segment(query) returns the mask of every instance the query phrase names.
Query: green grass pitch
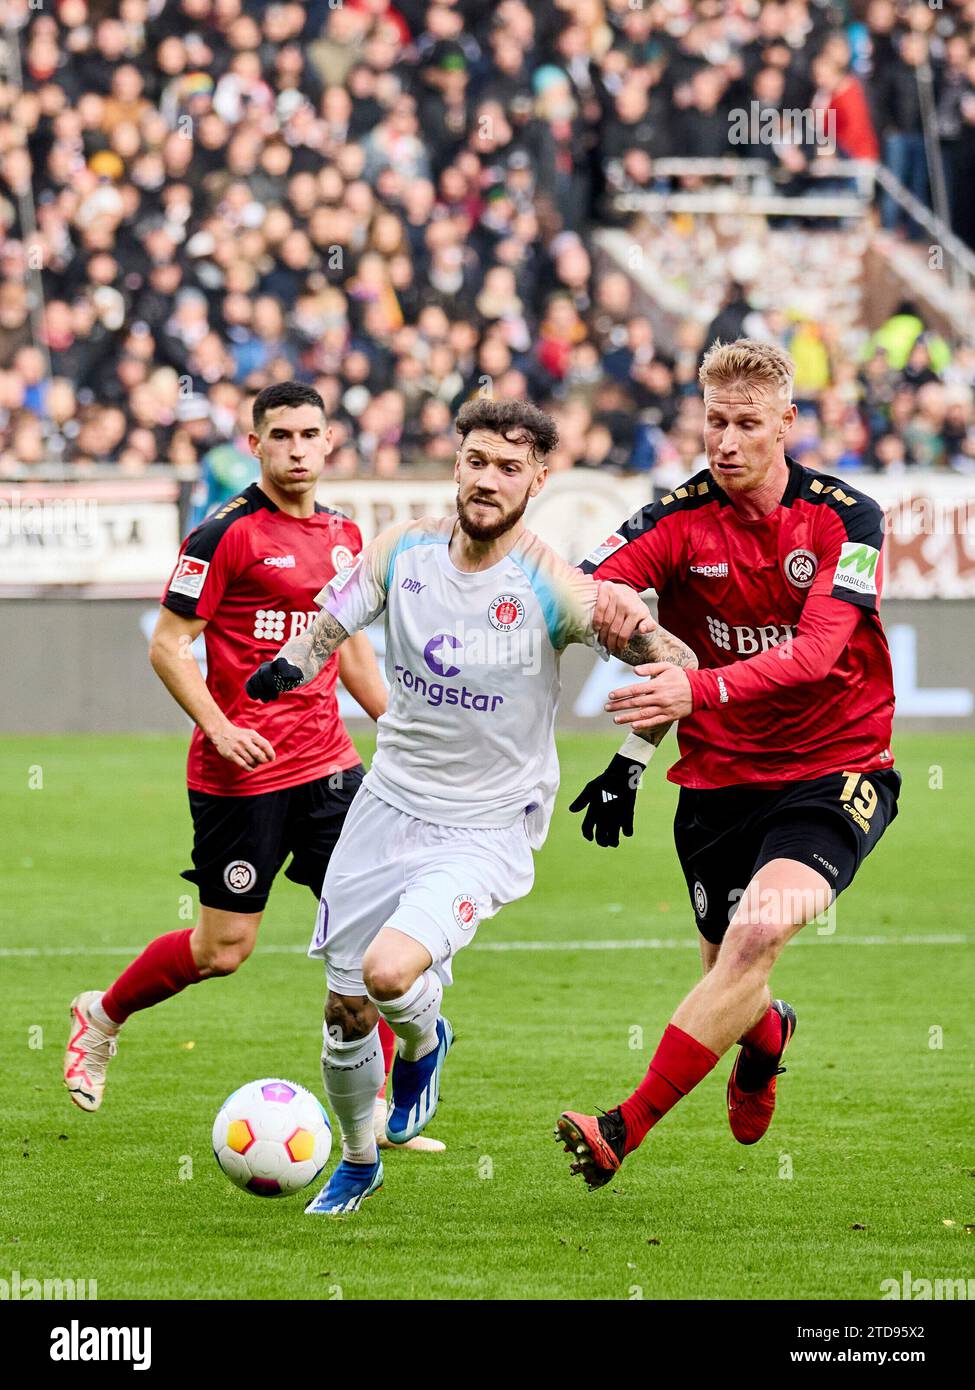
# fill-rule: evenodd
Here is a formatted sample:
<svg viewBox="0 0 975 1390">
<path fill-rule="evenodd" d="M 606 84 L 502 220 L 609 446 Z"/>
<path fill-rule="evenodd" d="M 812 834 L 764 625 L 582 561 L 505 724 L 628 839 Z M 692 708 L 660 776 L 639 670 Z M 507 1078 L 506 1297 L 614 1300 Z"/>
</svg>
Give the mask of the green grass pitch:
<svg viewBox="0 0 975 1390">
<path fill-rule="evenodd" d="M 449 1144 L 444 1155 L 390 1154 L 384 1189 L 349 1221 L 305 1218 L 302 1197 L 266 1202 L 237 1191 L 216 1168 L 209 1143 L 213 1115 L 230 1090 L 259 1075 L 289 1076 L 318 1092 L 322 970 L 300 954 L 314 921 L 312 896 L 281 878 L 272 896 L 257 953 L 237 976 L 198 986 L 127 1024 L 99 1114 L 74 1109 L 60 1081 L 69 1000 L 80 989 L 106 986 L 137 947 L 195 916 L 195 897 L 177 873 L 190 862 L 181 738 L 8 737 L 0 745 L 3 840 L 2 956 L 5 1089 L 0 1277 L 96 1279 L 99 1299 L 800 1298 L 878 1299 L 883 1279 L 975 1277 L 975 1156 L 970 1145 L 973 1086 L 972 839 L 975 826 L 975 737 L 902 735 L 894 745 L 905 780 L 900 817 L 839 904 L 832 936 L 807 927 L 774 972 L 773 990 L 796 1005 L 800 1022 L 772 1131 L 753 1149 L 734 1143 L 723 1110 L 730 1057 L 658 1127 L 609 1187 L 589 1195 L 549 1135 L 559 1109 L 613 1105 L 640 1079 L 669 1014 L 699 974 L 693 924 L 669 833 L 676 793 L 657 758 L 639 798 L 637 836 L 616 852 L 585 844 L 566 804 L 616 747 L 613 735 L 563 738 L 563 789 L 532 894 L 485 925 L 458 959 L 446 1006 L 459 1038 L 446 1069 L 442 1106 L 430 1130 Z"/>
</svg>

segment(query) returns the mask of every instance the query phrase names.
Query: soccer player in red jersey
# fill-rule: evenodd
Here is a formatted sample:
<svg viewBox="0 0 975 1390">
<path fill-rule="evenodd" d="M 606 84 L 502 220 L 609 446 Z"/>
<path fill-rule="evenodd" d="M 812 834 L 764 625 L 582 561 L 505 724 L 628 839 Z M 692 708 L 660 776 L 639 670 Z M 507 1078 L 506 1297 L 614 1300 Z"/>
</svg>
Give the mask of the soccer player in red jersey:
<svg viewBox="0 0 975 1390">
<path fill-rule="evenodd" d="M 678 1007 L 637 1090 L 607 1115 L 562 1114 L 556 1132 L 590 1187 L 602 1187 L 660 1119 L 706 1076 L 735 1041 L 741 1044 L 727 1087 L 728 1116 L 735 1138 L 748 1145 L 763 1137 L 772 1118 L 780 1061 L 797 1023 L 793 1007 L 769 996 L 768 976 L 785 943 L 844 891 L 895 815 L 901 776 L 893 770 L 890 741 L 894 701 L 890 658 L 878 611 L 883 579 L 884 514 L 875 502 L 838 479 L 807 470 L 786 456 L 784 442 L 797 413 L 790 397 L 794 363 L 775 345 L 743 340 L 711 348 L 701 366 L 708 468 L 623 524 L 581 566 L 606 584 L 593 626 L 617 650 L 645 611 L 634 595 L 652 587 L 658 593 L 660 621 L 695 652 L 699 670 L 655 663 L 635 668 L 650 681 L 612 692 L 607 708 L 633 731 L 605 773 L 589 783 L 570 809 L 586 811 L 583 834 L 606 846 L 631 833 L 636 790 L 650 753 L 675 720 L 681 757 L 667 776 L 681 787 L 674 836 L 698 926 L 704 977 Z"/>
<path fill-rule="evenodd" d="M 331 433 L 318 392 L 294 380 L 267 387 L 255 397 L 250 445 L 261 466 L 261 479 L 207 518 L 185 540 L 165 592 L 149 655 L 155 671 L 195 724 L 189 750 L 187 779 L 194 826 L 193 868 L 182 875 L 199 886 L 200 910 L 196 926 L 156 937 L 105 992 L 86 991 L 73 1002 L 64 1077 L 74 1103 L 89 1112 L 101 1106 L 107 1061 L 115 1053 L 117 1032 L 128 1017 L 204 979 L 233 973 L 251 953 L 273 880 L 290 852 L 286 876 L 309 887 L 318 900 L 329 858 L 365 769 L 339 716 L 335 692 L 337 677 L 374 720 L 386 709 L 386 690 L 366 634 L 357 634 L 290 703 L 263 705 L 246 697 L 243 683 L 257 661 L 276 653 L 282 642 L 303 632 L 318 615 L 315 595 L 335 573 L 351 565 L 363 547 L 358 527 L 343 514 L 315 503 L 315 488 L 331 449 Z M 205 633 L 207 676 L 203 677 L 190 649 L 198 634 Z"/>
</svg>

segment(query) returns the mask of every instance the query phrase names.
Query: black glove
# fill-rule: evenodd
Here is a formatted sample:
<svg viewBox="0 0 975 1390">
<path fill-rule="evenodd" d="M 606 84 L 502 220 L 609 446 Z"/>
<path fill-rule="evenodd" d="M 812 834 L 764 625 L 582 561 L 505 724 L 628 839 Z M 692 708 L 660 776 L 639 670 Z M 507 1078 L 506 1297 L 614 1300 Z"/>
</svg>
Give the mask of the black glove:
<svg viewBox="0 0 975 1390">
<path fill-rule="evenodd" d="M 265 703 L 277 700 L 281 692 L 292 690 L 304 682 L 304 673 L 281 656 L 272 661 L 263 663 L 248 679 L 245 686 L 246 693 L 252 699 Z"/>
<path fill-rule="evenodd" d="M 586 811 L 581 830 L 587 840 L 592 841 L 594 829 L 596 843 L 605 847 L 618 847 L 620 832 L 627 837 L 632 837 L 635 802 L 643 765 L 617 754 L 603 773 L 589 782 L 569 807 L 570 812 Z"/>
</svg>

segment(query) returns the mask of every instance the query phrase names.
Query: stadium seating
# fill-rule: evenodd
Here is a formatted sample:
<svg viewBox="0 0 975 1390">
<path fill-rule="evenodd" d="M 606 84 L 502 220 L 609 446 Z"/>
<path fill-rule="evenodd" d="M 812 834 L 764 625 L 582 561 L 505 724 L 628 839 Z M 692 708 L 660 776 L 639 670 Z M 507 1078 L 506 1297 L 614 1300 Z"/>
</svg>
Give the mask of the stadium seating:
<svg viewBox="0 0 975 1390">
<path fill-rule="evenodd" d="M 881 351 L 882 324 L 898 303 L 865 292 L 858 272 L 876 246 L 902 254 L 921 275 L 931 234 L 907 212 L 929 200 L 917 70 L 930 64 L 948 203 L 958 237 L 973 242 L 970 200 L 961 196 L 975 161 L 972 7 L 948 0 L 943 7 L 705 0 L 633 8 L 628 0 L 507 0 L 497 4 L 375 0 L 266 4 L 253 0 L 64 0 L 53 9 L 10 0 L 20 77 L 0 84 L 0 477 L 140 473 L 161 463 L 203 473 L 197 504 L 205 510 L 251 477 L 243 435 L 254 390 L 293 375 L 318 385 L 337 425 L 336 477 L 441 474 L 452 456 L 452 411 L 476 390 L 530 397 L 554 410 L 565 426 L 554 468 L 635 469 L 662 483 L 693 456 L 695 367 L 711 324 L 781 340 L 800 360 L 804 419 L 793 443 L 809 463 L 849 470 L 975 469 L 975 352 L 916 292 L 907 315 L 916 343 L 903 364 Z M 826 215 L 827 200 L 857 194 L 844 160 L 871 161 L 880 153 L 905 197 L 861 193 L 854 220 Z M 759 169 L 749 201 L 707 211 L 723 180 L 674 170 L 688 157 Z M 605 255 L 608 232 L 637 247 L 640 263 Z M 775 128 L 792 110 L 819 114 L 805 131 Z M 645 301 L 645 284 L 675 292 L 669 310 Z M 823 217 L 782 215 L 820 197 Z M 832 137 L 827 180 L 818 136 Z"/>
</svg>

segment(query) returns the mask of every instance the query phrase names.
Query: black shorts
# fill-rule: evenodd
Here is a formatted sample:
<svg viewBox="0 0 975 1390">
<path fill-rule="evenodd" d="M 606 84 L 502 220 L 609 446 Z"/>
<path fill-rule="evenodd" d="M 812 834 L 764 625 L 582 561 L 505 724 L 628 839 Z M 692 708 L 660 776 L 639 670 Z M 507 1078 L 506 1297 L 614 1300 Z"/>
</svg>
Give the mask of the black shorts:
<svg viewBox="0 0 975 1390">
<path fill-rule="evenodd" d="M 819 872 L 834 888 L 834 898 L 850 884 L 864 858 L 870 853 L 896 815 L 901 778 L 893 769 L 867 773 L 835 773 L 768 791 L 739 786 L 701 790 L 681 789 L 674 827 L 676 848 L 687 883 L 699 932 L 710 942 L 720 943 L 743 891 L 759 868 L 778 857 L 796 860 Z"/>
<path fill-rule="evenodd" d="M 290 852 L 293 856 L 285 877 L 308 886 L 320 897 L 325 871 L 350 806 L 366 771 L 361 764 L 298 786 L 250 796 L 221 796 L 189 790 L 189 798 L 194 827 L 193 867 L 181 876 L 198 885 L 201 905 L 238 913 L 263 912 L 273 881 Z"/>
</svg>

